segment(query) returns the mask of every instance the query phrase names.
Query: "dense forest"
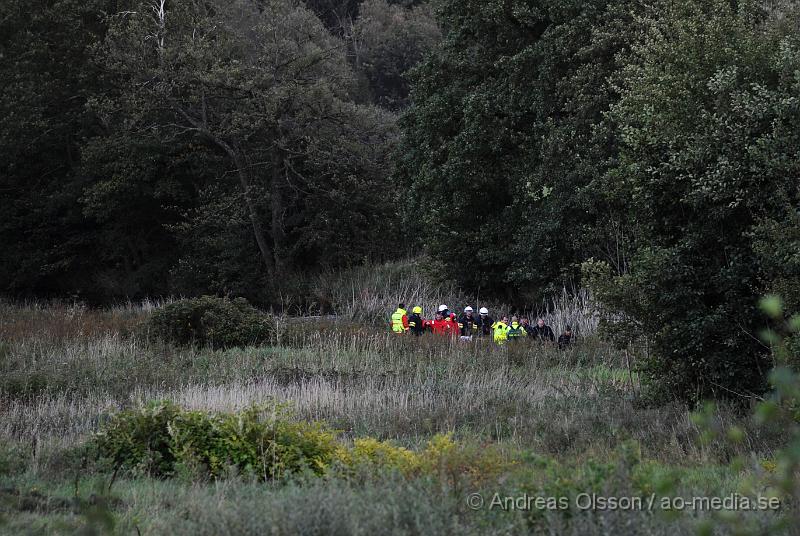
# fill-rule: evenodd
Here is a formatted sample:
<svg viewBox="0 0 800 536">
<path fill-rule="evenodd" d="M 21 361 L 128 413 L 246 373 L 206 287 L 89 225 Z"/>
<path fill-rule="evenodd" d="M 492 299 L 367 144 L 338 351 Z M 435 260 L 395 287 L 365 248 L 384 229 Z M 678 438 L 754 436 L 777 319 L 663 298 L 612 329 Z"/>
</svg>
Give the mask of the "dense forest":
<svg viewBox="0 0 800 536">
<path fill-rule="evenodd" d="M 665 387 L 686 397 L 763 391 L 769 352 L 757 336 L 768 324 L 757 308 L 761 295 L 780 294 L 788 312 L 800 309 L 800 11 L 795 2 L 716 0 L 437 0 L 432 2 L 372 0 L 5 0 L 0 7 L 0 204 L 0 292 L 14 298 L 64 297 L 96 304 L 154 296 L 238 295 L 265 306 L 276 303 L 299 275 L 421 256 L 429 260 L 431 276 L 455 280 L 463 289 L 525 307 L 563 289 L 588 286 L 603 306 L 606 333 L 623 341 L 646 336 L 656 357 L 649 365 Z"/>
<path fill-rule="evenodd" d="M 2 146 L 2 242 L 5 247 L 0 274 L 2 291 L 21 296 L 73 296 L 93 302 L 169 294 L 229 293 L 268 303 L 288 271 L 359 264 L 397 251 L 385 241 L 386 221 L 395 220 L 390 154 L 397 142 L 396 111 L 407 105 L 408 85 L 402 75 L 438 42 L 440 34 L 429 7 L 393 5 L 381 0 L 358 2 L 135 2 L 69 1 L 4 2 L 2 9 Z"/>
</svg>

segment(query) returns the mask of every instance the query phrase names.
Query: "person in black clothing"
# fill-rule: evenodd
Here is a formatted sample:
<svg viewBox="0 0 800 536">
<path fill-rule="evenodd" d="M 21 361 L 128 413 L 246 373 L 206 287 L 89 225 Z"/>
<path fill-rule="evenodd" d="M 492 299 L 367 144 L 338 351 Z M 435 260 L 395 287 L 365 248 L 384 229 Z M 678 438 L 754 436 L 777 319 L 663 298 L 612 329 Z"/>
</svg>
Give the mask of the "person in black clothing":
<svg viewBox="0 0 800 536">
<path fill-rule="evenodd" d="M 468 306 L 460 316 L 458 322 L 461 336 L 471 336 L 477 332 L 477 320 L 474 316 L 474 311 L 472 307 Z"/>
<path fill-rule="evenodd" d="M 534 330 L 533 326 L 530 325 L 529 320 L 527 317 L 522 317 L 520 321 L 520 323 L 524 330 L 525 330 L 528 337 L 533 337 L 534 335 Z"/>
<path fill-rule="evenodd" d="M 425 332 L 426 324 L 425 320 L 421 318 L 422 311 L 422 307 L 416 306 L 418 307 L 414 307 L 412 314 L 408 318 L 409 325 L 409 329 L 411 333 L 417 336 L 421 336 Z"/>
<path fill-rule="evenodd" d="M 533 328 L 532 332 L 532 336 L 537 340 L 544 342 L 555 342 L 555 336 L 553 331 L 550 327 L 546 325 L 544 319 L 539 319 L 537 325 Z"/>
<path fill-rule="evenodd" d="M 476 324 L 478 328 L 479 333 L 481 337 L 491 337 L 493 334 L 492 329 L 493 331 L 494 320 L 489 316 L 489 312 L 487 308 L 484 307 L 479 310 L 480 315 L 476 320 Z"/>
<path fill-rule="evenodd" d="M 558 342 L 558 346 L 560 350 L 564 350 L 569 347 L 572 341 L 572 331 L 570 326 L 567 326 L 563 334 L 559 336 Z"/>
</svg>

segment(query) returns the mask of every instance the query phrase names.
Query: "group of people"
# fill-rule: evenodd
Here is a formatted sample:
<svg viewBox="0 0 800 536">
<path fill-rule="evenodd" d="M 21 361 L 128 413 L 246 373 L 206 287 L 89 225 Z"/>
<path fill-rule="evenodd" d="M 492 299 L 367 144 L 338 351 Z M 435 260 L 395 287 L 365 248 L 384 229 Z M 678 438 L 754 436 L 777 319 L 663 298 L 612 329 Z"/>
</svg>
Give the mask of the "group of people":
<svg viewBox="0 0 800 536">
<path fill-rule="evenodd" d="M 459 337 L 465 340 L 470 340 L 474 337 L 490 338 L 499 345 L 503 345 L 510 341 L 515 341 L 528 338 L 544 343 L 557 343 L 560 349 L 566 349 L 573 341 L 572 329 L 568 325 L 556 341 L 554 331 L 540 318 L 536 325 L 531 325 L 528 318 L 512 316 L 509 322 L 508 316 L 503 316 L 496 322 L 489 314 L 489 310 L 483 306 L 476 317 L 471 306 L 466 307 L 461 315 L 457 316 L 445 305 L 440 305 L 433 320 L 423 319 L 423 309 L 419 306 L 414 307 L 409 315 L 404 304 L 400 303 L 397 310 L 391 315 L 391 329 L 395 334 L 402 335 L 409 333 L 420 337 L 427 332 L 442 336 Z"/>
</svg>

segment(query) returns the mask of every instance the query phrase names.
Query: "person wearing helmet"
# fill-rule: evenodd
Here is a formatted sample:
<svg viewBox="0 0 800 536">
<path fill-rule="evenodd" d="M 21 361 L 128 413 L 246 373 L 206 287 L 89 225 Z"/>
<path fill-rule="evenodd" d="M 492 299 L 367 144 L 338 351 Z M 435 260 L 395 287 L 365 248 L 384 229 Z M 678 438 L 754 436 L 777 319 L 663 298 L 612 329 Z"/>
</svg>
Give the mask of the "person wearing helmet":
<svg viewBox="0 0 800 536">
<path fill-rule="evenodd" d="M 470 337 L 474 334 L 476 334 L 478 329 L 477 320 L 474 316 L 474 310 L 471 306 L 467 306 L 458 320 L 459 329 L 461 337 Z"/>
<path fill-rule="evenodd" d="M 408 319 L 409 328 L 411 333 L 417 336 L 421 336 L 424 333 L 427 323 L 422 317 L 423 309 L 419 306 L 413 308 L 412 313 Z"/>
<path fill-rule="evenodd" d="M 489 312 L 486 307 L 482 307 L 479 312 L 479 316 L 476 320 L 476 326 L 479 333 L 481 337 L 488 337 L 492 335 L 494 320 L 489 316 Z"/>
<path fill-rule="evenodd" d="M 438 307 L 438 311 L 442 316 L 444 318 L 448 318 L 450 315 L 449 307 L 447 305 L 443 304 Z"/>
<path fill-rule="evenodd" d="M 392 332 L 399 335 L 403 335 L 409 330 L 409 326 L 407 312 L 405 308 L 405 304 L 400 303 L 397 310 L 391 315 L 391 326 Z"/>
</svg>

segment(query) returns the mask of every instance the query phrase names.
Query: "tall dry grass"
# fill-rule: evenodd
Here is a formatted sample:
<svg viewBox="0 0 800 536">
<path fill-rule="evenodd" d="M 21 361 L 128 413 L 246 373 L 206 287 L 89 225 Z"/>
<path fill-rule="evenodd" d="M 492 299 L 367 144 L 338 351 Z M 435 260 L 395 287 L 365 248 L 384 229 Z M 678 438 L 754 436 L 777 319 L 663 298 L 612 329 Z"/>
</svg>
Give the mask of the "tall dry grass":
<svg viewBox="0 0 800 536">
<path fill-rule="evenodd" d="M 596 333 L 600 317 L 589 293 L 584 289 L 574 293 L 568 292 L 566 288 L 558 295 L 544 302 L 540 307 L 527 311 L 517 311 L 505 304 L 490 300 L 483 296 L 462 291 L 451 281 L 442 281 L 429 275 L 430 269 L 422 258 L 375 266 L 359 267 L 348 271 L 318 275 L 311 279 L 309 291 L 312 297 L 311 311 L 321 314 L 329 314 L 355 322 L 376 326 L 385 324 L 399 303 L 405 303 L 409 309 L 414 306 L 421 306 L 428 317 L 432 317 L 440 304 L 448 305 L 453 312 L 460 313 L 467 306 L 472 306 L 476 311 L 481 307 L 487 307 L 495 319 L 514 313 L 531 315 L 533 321 L 541 317 L 556 331 L 560 333 L 568 326 L 572 327 L 576 335 L 588 337 Z"/>
<path fill-rule="evenodd" d="M 310 282 L 310 292 L 317 310 L 322 313 L 328 313 L 357 322 L 376 325 L 383 323 L 400 303 L 404 303 L 411 307 L 419 305 L 430 314 L 442 303 L 450 305 L 454 308 L 459 304 L 474 303 L 451 282 L 438 280 L 426 274 L 427 270 L 423 260 L 416 259 L 373 266 L 357 267 L 347 271 L 326 273 L 314 276 Z"/>
<path fill-rule="evenodd" d="M 398 337 L 389 333 L 382 316 L 400 300 L 423 303 L 429 311 L 442 301 L 453 307 L 471 302 L 448 287 L 427 286 L 401 275 L 394 279 L 365 273 L 336 291 L 338 317 L 306 320 L 279 317 L 276 341 L 268 346 L 237 349 L 179 348 L 147 338 L 141 328 L 155 304 L 129 304 L 101 311 L 65 304 L 0 304 L 0 447 L 9 442 L 25 472 L 11 488 L 16 505 L 31 482 L 69 482 L 71 497 L 86 462 L 83 451 L 75 449 L 117 411 L 165 399 L 193 409 L 235 411 L 252 405 L 289 404 L 299 420 L 324 420 L 350 437 L 374 436 L 417 448 L 436 433 L 453 432 L 459 442 L 483 452 L 488 443 L 501 443 L 501 448 L 531 456 L 495 486 L 521 493 L 543 491 L 529 486 L 538 479 L 549 478 L 558 486 L 571 480 L 580 464 L 595 469 L 637 440 L 644 460 L 661 462 L 697 475 L 688 484 L 691 495 L 708 494 L 710 489 L 736 489 L 736 482 L 719 483 L 711 472 L 736 456 L 768 460 L 784 440 L 782 431 L 754 427 L 733 408 L 720 406 L 716 426 L 723 431 L 735 424 L 744 430 L 744 441 L 734 446 L 726 441 L 703 442 L 687 408 L 677 402 L 657 407 L 644 406 L 638 398 L 638 384 L 625 356 L 592 335 L 598 323 L 588 294 L 564 294 L 537 312 L 557 331 L 569 323 L 581 337 L 568 352 L 530 341 L 499 347 L 484 339 L 468 343 L 434 337 Z M 595 512 L 569 518 L 551 512 L 537 518 L 528 512 L 465 512 L 464 489 L 425 479 L 391 480 L 380 474 L 365 478 L 328 479 L 264 486 L 233 479 L 208 485 L 146 479 L 116 482 L 113 493 L 123 493 L 119 506 L 119 533 L 166 534 L 260 534 L 268 524 L 276 533 L 367 534 L 398 526 L 413 534 L 451 534 L 516 533 L 535 530 L 556 534 L 689 534 L 695 528 L 690 518 L 655 523 L 647 512 Z M 630 476 L 623 474 L 616 480 L 604 480 L 602 492 L 614 494 L 632 494 Z M 12 532 L 29 521 L 48 514 L 41 510 L 12 517 Z M 539 467 L 542 454 L 564 464 L 558 475 Z M 26 495 L 40 505 L 51 499 L 37 491 Z"/>
<path fill-rule="evenodd" d="M 49 302 L 39 302 L 31 301 L 18 303 L 0 299 L 0 341 L 28 340 L 32 338 L 52 342 L 66 341 L 82 338 L 93 338 L 106 335 L 129 335 L 134 333 L 152 310 L 167 302 L 147 300 L 135 303 L 131 302 L 104 309 L 94 309 L 82 304 L 71 304 L 57 301 Z"/>
<path fill-rule="evenodd" d="M 95 430 L 110 412 L 164 398 L 198 409 L 225 410 L 276 401 L 290 403 L 299 419 L 325 420 L 352 436 L 377 436 L 415 444 L 435 433 L 450 431 L 487 440 L 504 441 L 553 454 L 607 452 L 626 439 L 638 439 L 653 458 L 674 461 L 699 460 L 708 453 L 695 441 L 697 433 L 686 408 L 678 404 L 657 408 L 638 406 L 635 385 L 621 355 L 594 338 L 585 338 L 567 352 L 529 342 L 500 348 L 484 340 L 465 343 L 428 336 L 421 339 L 395 337 L 383 329 L 346 321 L 306 322 L 288 327 L 277 345 L 223 351 L 175 347 L 139 338 L 130 326 L 146 317 L 148 311 L 132 307 L 102 312 L 64 307 L 5 306 L 3 310 L 4 325 L 0 354 L 0 440 L 57 447 L 74 444 Z M 773 438 L 756 435 L 748 436 L 750 450 L 768 452 Z"/>
</svg>

